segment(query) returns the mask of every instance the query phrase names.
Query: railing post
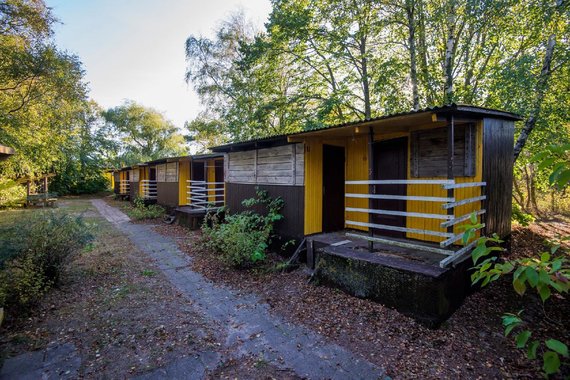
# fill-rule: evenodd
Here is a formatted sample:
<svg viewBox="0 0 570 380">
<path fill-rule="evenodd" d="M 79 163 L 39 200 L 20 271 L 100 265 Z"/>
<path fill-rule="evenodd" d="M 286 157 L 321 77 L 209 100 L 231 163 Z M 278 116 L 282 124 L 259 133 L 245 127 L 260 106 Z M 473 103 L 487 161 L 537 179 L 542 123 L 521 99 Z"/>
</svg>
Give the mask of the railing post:
<svg viewBox="0 0 570 380">
<path fill-rule="evenodd" d="M 454 173 L 453 171 L 454 165 L 454 115 L 453 114 L 448 118 L 447 135 L 447 178 L 450 180 L 454 180 Z M 454 198 L 454 188 L 449 188 L 447 191 L 447 198 Z M 454 215 L 454 207 L 450 207 L 447 211 L 447 215 Z M 447 232 L 452 233 L 454 229 L 453 225 L 448 227 L 447 228 Z"/>
<path fill-rule="evenodd" d="M 372 126 L 369 127 L 368 144 L 368 180 L 374 179 L 375 168 L 374 155 L 374 133 L 373 128 Z M 368 202 L 368 207 L 371 211 L 374 207 L 374 200 L 369 197 Z M 372 240 L 368 240 L 368 248 L 371 253 L 374 248 L 374 244 Z M 371 194 L 375 193 L 375 186 L 371 184 L 368 187 L 368 193 Z M 373 224 L 373 214 L 368 213 L 368 222 Z M 372 239 L 374 236 L 374 232 L 372 227 L 369 227 L 369 235 Z"/>
</svg>

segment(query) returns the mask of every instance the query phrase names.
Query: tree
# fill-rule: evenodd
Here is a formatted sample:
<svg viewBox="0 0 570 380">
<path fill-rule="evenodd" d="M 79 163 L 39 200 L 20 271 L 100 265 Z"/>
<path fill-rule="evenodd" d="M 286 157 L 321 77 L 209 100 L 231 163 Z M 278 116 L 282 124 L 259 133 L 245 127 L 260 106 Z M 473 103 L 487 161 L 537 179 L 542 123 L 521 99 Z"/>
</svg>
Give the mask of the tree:
<svg viewBox="0 0 570 380">
<path fill-rule="evenodd" d="M 159 112 L 131 101 L 127 101 L 123 105 L 115 107 L 103 112 L 103 116 L 107 124 L 107 128 L 120 142 L 119 160 L 128 165 L 169 156 L 177 156 L 186 154 L 185 140 L 176 127 Z"/>
</svg>

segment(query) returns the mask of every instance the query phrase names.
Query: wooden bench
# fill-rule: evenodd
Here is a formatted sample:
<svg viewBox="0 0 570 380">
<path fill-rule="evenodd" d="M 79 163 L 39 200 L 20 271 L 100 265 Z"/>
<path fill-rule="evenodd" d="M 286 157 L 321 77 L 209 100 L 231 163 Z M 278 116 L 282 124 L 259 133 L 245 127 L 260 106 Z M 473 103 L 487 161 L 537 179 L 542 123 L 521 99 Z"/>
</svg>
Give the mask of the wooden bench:
<svg viewBox="0 0 570 380">
<path fill-rule="evenodd" d="M 32 194 L 27 196 L 26 205 L 29 206 L 36 206 L 41 204 L 44 208 L 46 206 L 54 207 L 57 200 L 57 193 L 43 193 L 41 194 Z"/>
</svg>

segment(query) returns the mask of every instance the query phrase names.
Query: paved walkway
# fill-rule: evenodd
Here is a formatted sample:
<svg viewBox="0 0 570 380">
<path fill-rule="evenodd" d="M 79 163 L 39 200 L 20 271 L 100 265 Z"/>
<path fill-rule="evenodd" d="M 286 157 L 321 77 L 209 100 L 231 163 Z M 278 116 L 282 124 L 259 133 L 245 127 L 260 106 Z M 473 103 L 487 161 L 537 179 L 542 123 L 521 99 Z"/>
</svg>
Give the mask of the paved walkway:
<svg viewBox="0 0 570 380">
<path fill-rule="evenodd" d="M 154 259 L 156 263 L 173 285 L 185 296 L 192 300 L 205 315 L 209 319 L 226 330 L 227 339 L 225 344 L 233 353 L 236 358 L 245 355 L 259 356 L 279 368 L 293 370 L 297 375 L 312 379 L 371 379 L 386 378 L 383 370 L 337 345 L 326 342 L 323 337 L 306 328 L 291 324 L 270 313 L 268 305 L 258 300 L 256 296 L 239 294 L 226 287 L 216 285 L 191 269 L 191 258 L 179 250 L 174 239 L 159 234 L 147 225 L 128 223 L 129 218 L 122 212 L 110 206 L 102 200 L 92 200 L 93 204 L 102 215 L 124 233 L 144 252 Z M 176 363 L 144 376 L 146 378 L 164 378 L 183 377 L 184 373 L 196 373 L 196 361 L 187 361 L 188 364 Z M 202 369 L 201 373 L 214 365 L 211 353 L 206 353 L 204 360 L 198 360 Z"/>
</svg>

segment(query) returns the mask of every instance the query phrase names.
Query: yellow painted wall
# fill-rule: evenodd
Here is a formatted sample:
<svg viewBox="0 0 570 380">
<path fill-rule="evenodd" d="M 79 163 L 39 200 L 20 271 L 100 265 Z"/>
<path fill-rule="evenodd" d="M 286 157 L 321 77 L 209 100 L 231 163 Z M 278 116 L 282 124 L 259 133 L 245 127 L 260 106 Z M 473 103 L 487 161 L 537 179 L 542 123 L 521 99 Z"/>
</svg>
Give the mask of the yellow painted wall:
<svg viewBox="0 0 570 380">
<path fill-rule="evenodd" d="M 215 161 L 216 160 L 212 159 L 211 160 L 207 160 L 206 167 L 207 165 L 207 182 L 212 183 L 216 182 L 215 179 Z M 208 191 L 208 202 L 215 202 L 216 200 L 216 192 L 214 191 Z M 214 184 L 210 184 L 209 186 L 208 184 L 208 189 L 215 189 L 216 186 Z"/>
<path fill-rule="evenodd" d="M 312 139 L 305 142 L 305 156 L 304 160 L 305 168 L 305 191 L 304 230 L 306 235 L 322 232 L 322 172 L 323 158 L 322 141 L 316 139 Z"/>
<path fill-rule="evenodd" d="M 179 169 L 178 177 L 179 191 L 178 189 L 179 198 L 178 202 L 180 206 L 189 204 L 188 200 L 188 196 L 187 191 L 188 193 L 187 184 L 188 186 L 187 180 L 190 180 L 191 161 L 180 161 L 178 164 L 178 171 Z"/>
<path fill-rule="evenodd" d="M 345 176 L 346 180 L 368 180 L 368 158 L 367 135 L 356 138 L 347 138 L 343 140 L 335 140 L 309 139 L 305 141 L 305 204 L 304 217 L 305 223 L 304 230 L 306 235 L 322 232 L 322 186 L 323 144 L 341 145 L 346 147 L 346 159 Z M 482 181 L 482 126 L 479 122 L 476 133 L 476 177 L 456 177 L 457 183 Z M 447 192 L 439 185 L 408 185 L 408 195 L 447 197 Z M 438 202 L 407 201 L 407 211 L 414 212 L 441 214 L 447 213 Z M 424 229 L 445 232 L 439 225 L 444 220 L 435 220 L 413 217 L 407 217 L 406 227 L 411 228 Z M 480 188 L 455 189 L 455 198 L 459 200 L 478 196 L 481 192 Z M 480 201 L 455 208 L 455 216 L 461 216 L 481 208 Z M 368 199 L 346 198 L 346 207 L 368 208 Z M 369 217 L 366 213 L 350 212 L 345 212 L 345 218 L 349 220 L 367 222 Z M 408 132 L 393 133 L 375 136 L 375 141 L 386 140 L 401 137 L 410 137 Z M 422 240 L 440 242 L 443 238 L 422 234 L 407 233 L 407 237 Z M 345 192 L 365 193 L 368 185 L 346 185 Z M 410 146 L 408 146 L 408 179 L 421 179 L 411 177 Z M 459 226 L 455 226 L 454 233 L 462 232 Z M 420 178 L 423 179 L 443 179 L 439 178 Z"/>
<path fill-rule="evenodd" d="M 347 140 L 346 144 L 345 177 L 346 180 L 368 180 L 368 140 L 367 136 L 362 136 L 357 138 Z M 352 198 L 345 198 L 345 207 L 368 208 L 368 199 Z M 368 214 L 360 212 L 349 212 L 345 211 L 345 220 L 364 222 L 368 222 Z M 368 190 L 368 185 L 345 185 L 345 193 L 366 193 Z M 367 231 L 368 227 L 360 227 L 352 226 L 350 227 Z"/>
<path fill-rule="evenodd" d="M 112 172 L 106 172 L 105 171 L 104 176 L 109 182 L 109 184 L 108 189 L 113 190 L 114 188 L 114 173 Z"/>
<path fill-rule="evenodd" d="M 455 177 L 457 183 L 474 182 L 478 182 L 482 181 L 482 125 L 478 123 L 476 131 L 476 158 L 475 163 L 476 171 L 474 177 Z M 438 214 L 446 214 L 447 210 L 443 209 L 440 202 L 429 202 L 407 201 L 407 211 Z M 441 197 L 446 197 L 448 192 L 439 185 L 408 185 L 408 195 L 434 196 Z M 413 228 L 446 232 L 446 229 L 440 227 L 442 220 L 437 220 L 421 218 L 407 217 L 406 227 Z M 481 190 L 478 186 L 473 188 L 455 189 L 455 195 L 456 201 L 481 195 Z M 472 212 L 481 209 L 481 202 L 476 202 L 455 208 L 454 213 L 455 216 L 461 216 Z M 422 234 L 408 233 L 406 237 L 427 241 L 439 242 L 444 239 L 440 237 Z M 463 231 L 458 227 L 468 222 L 454 226 L 454 233 L 459 233 Z M 411 163 L 408 161 L 408 178 L 413 179 L 410 174 Z M 442 179 L 440 178 L 421 178 L 424 179 Z"/>
</svg>

